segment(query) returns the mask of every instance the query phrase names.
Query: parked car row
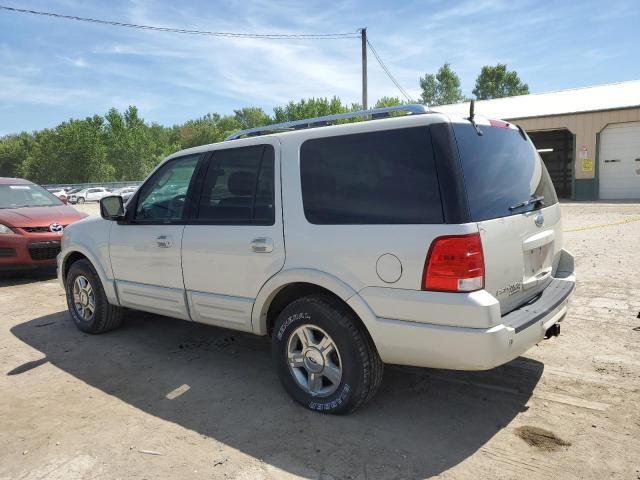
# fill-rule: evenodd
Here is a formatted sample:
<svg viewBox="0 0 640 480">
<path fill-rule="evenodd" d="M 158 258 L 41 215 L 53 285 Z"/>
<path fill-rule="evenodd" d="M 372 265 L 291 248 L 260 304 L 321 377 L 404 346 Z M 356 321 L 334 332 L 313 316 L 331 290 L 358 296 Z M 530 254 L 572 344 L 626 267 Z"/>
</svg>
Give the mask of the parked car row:
<svg viewBox="0 0 640 480">
<path fill-rule="evenodd" d="M 87 202 L 100 201 L 103 197 L 111 195 L 121 195 L 126 203 L 137 189 L 139 186 L 129 186 L 120 188 L 114 189 L 106 187 L 91 187 L 83 188 L 61 187 L 53 187 L 46 189 L 51 193 L 60 199 L 65 203 L 80 204 Z"/>
</svg>

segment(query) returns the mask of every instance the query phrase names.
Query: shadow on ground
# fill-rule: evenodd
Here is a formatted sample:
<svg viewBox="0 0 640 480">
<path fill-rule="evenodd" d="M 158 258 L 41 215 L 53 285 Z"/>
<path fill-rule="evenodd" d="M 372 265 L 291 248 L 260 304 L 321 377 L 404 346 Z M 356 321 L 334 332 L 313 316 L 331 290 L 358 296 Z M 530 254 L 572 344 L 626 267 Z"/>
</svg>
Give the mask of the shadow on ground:
<svg viewBox="0 0 640 480">
<path fill-rule="evenodd" d="M 50 280 L 56 278 L 56 267 L 49 267 L 45 268 L 21 270 L 0 271 L 0 288 L 44 281 Z"/>
<path fill-rule="evenodd" d="M 524 359 L 488 372 L 469 373 L 387 366 L 382 388 L 373 401 L 352 415 L 339 417 L 310 412 L 292 402 L 281 387 L 272 367 L 268 339 L 131 311 L 123 328 L 102 336 L 88 336 L 76 330 L 65 311 L 16 325 L 11 331 L 18 338 L 44 354 L 49 362 L 83 381 L 148 413 L 208 436 L 286 471 L 306 476 L 311 471 L 326 473 L 337 478 L 374 477 L 422 478 L 443 472 L 470 456 L 522 411 L 543 371 L 542 363 Z M 164 396 L 184 384 L 191 386 L 187 392 L 170 401 Z M 17 375 L 39 365 L 25 365 L 3 373 Z"/>
</svg>

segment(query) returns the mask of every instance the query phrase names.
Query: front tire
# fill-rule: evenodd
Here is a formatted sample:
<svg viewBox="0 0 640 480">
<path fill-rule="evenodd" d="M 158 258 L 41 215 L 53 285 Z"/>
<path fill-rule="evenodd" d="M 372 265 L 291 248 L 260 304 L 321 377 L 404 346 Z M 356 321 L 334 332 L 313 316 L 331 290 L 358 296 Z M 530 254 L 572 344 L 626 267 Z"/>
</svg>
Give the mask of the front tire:
<svg viewBox="0 0 640 480">
<path fill-rule="evenodd" d="M 347 306 L 331 296 L 320 294 L 302 298 L 294 301 L 281 312 L 276 321 L 272 341 L 272 353 L 275 366 L 283 386 L 296 401 L 309 409 L 325 413 L 342 414 L 353 412 L 374 396 L 382 380 L 383 366 L 372 341 L 359 320 Z"/>
<path fill-rule="evenodd" d="M 86 333 L 97 334 L 112 330 L 120 326 L 122 322 L 123 308 L 109 304 L 99 277 L 92 265 L 86 260 L 78 260 L 71 265 L 65 281 L 66 298 L 69 312 L 77 328 Z"/>
<path fill-rule="evenodd" d="M 83 204 L 85 203 L 85 199 L 84 197 L 80 197 L 78 198 L 76 203 L 79 204 Z"/>
</svg>

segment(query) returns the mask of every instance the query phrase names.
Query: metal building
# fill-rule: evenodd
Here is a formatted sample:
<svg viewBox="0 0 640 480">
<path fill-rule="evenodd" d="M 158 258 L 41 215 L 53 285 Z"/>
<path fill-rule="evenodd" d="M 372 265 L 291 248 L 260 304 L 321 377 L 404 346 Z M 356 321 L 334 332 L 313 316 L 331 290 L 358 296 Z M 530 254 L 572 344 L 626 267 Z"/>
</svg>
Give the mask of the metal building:
<svg viewBox="0 0 640 480">
<path fill-rule="evenodd" d="M 550 173 L 559 196 L 563 198 L 579 200 L 614 199 L 640 199 L 640 80 L 603 85 L 497 99 L 476 102 L 475 113 L 488 117 L 504 119 L 519 124 L 527 131 L 540 153 Z M 433 109 L 447 113 L 468 113 L 468 103 L 437 107 Z"/>
</svg>

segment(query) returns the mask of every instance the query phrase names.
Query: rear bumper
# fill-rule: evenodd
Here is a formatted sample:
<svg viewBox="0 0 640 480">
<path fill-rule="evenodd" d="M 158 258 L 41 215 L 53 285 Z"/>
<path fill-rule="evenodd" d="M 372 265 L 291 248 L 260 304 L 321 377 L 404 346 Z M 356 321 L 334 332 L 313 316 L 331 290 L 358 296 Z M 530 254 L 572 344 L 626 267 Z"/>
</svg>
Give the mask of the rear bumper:
<svg viewBox="0 0 640 480">
<path fill-rule="evenodd" d="M 504 316 L 500 316 L 499 308 L 485 297 L 467 296 L 465 300 L 457 300 L 448 310 L 443 303 L 432 305 L 427 302 L 422 303 L 423 319 L 400 320 L 375 315 L 375 298 L 371 306 L 373 315 L 366 324 L 382 359 L 386 363 L 459 370 L 487 370 L 508 362 L 522 354 L 543 339 L 547 330 L 554 324 L 563 320 L 567 312 L 567 303 L 575 285 L 575 275 L 564 270 L 558 274 L 538 297 Z M 355 310 L 358 302 L 368 303 L 366 292 L 365 295 L 350 299 L 349 302 Z M 492 323 L 482 328 L 467 327 L 471 321 L 484 322 L 488 320 Z M 461 315 L 458 320 L 462 326 L 443 322 L 453 322 L 455 315 Z M 455 313 L 447 318 L 442 318 L 441 313 Z"/>
</svg>

